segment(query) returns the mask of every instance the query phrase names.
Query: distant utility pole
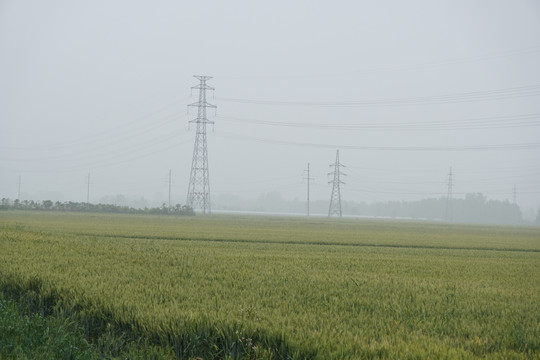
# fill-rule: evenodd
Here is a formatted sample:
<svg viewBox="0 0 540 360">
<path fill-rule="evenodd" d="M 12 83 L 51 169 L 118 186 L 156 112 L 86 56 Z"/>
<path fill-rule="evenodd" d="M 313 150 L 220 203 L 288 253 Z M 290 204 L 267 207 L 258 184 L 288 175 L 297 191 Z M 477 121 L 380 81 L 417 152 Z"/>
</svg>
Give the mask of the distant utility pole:
<svg viewBox="0 0 540 360">
<path fill-rule="evenodd" d="M 19 175 L 18 182 L 18 192 L 17 199 L 20 200 L 21 184 L 21 175 Z"/>
<path fill-rule="evenodd" d="M 87 180 L 87 196 L 86 203 L 90 204 L 89 203 L 90 186 L 90 173 L 88 173 Z"/>
<path fill-rule="evenodd" d="M 168 208 L 171 209 L 171 180 L 172 170 L 169 170 L 168 185 Z"/>
<path fill-rule="evenodd" d="M 200 81 L 200 85 L 191 88 L 199 90 L 199 101 L 188 106 L 197 106 L 198 110 L 197 118 L 189 122 L 196 123 L 196 132 L 191 171 L 188 189 L 187 201 L 187 205 L 195 209 L 200 209 L 203 214 L 211 213 L 210 191 L 209 178 L 208 154 L 207 145 L 206 125 L 214 123 L 208 120 L 206 113 L 207 108 L 216 108 L 216 106 L 211 104 L 206 101 L 206 90 L 214 90 L 214 88 L 207 85 L 206 82 L 213 77 L 207 76 L 202 76 L 194 75 Z"/>
<path fill-rule="evenodd" d="M 452 169 L 450 166 L 449 175 L 448 173 L 447 192 L 446 206 L 445 215 L 445 220 L 448 221 L 452 221 L 453 219 L 452 197 L 453 181 Z"/>
<path fill-rule="evenodd" d="M 342 218 L 341 197 L 340 185 L 345 183 L 341 181 L 341 176 L 347 175 L 341 172 L 340 167 L 344 167 L 339 160 L 339 150 L 337 150 L 335 163 L 329 167 L 334 167 L 334 171 L 327 175 L 333 174 L 333 181 L 328 182 L 333 184 L 328 216 L 329 217 L 336 215 Z"/>
<path fill-rule="evenodd" d="M 306 180 L 307 180 L 307 215 L 309 218 L 310 214 L 310 181 L 314 179 L 310 177 L 310 163 L 308 163 L 307 170 L 307 177 L 302 178 Z"/>
<path fill-rule="evenodd" d="M 514 221 L 517 225 L 520 222 L 521 218 L 520 212 L 519 208 L 517 204 L 517 189 L 516 185 L 514 185 L 513 190 L 513 203 L 515 211 L 514 214 Z"/>
</svg>

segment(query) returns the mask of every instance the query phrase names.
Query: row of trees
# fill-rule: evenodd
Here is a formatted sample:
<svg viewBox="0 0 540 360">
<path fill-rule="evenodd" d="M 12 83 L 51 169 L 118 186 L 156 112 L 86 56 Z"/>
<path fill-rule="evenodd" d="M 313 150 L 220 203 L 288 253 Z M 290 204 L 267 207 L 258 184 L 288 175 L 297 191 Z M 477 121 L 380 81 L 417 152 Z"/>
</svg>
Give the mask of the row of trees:
<svg viewBox="0 0 540 360">
<path fill-rule="evenodd" d="M 519 206 L 506 200 L 504 201 L 489 199 L 484 195 L 480 193 L 469 193 L 463 198 L 453 198 L 449 203 L 445 197 L 425 199 L 414 201 L 402 201 L 382 202 L 368 205 L 366 204 L 346 204 L 346 207 L 353 213 L 364 215 L 370 215 L 395 218 L 396 217 L 425 219 L 432 220 L 443 220 L 467 223 L 484 223 L 514 225 L 525 223 Z"/>
<path fill-rule="evenodd" d="M 110 204 L 93 204 L 82 202 L 54 202 L 50 200 L 39 201 L 27 200 L 21 201 L 17 199 L 13 201 L 6 198 L 1 198 L 0 210 L 25 210 L 48 211 L 83 212 L 106 213 L 141 214 L 169 215 L 188 216 L 192 216 L 196 214 L 190 206 L 178 204 L 169 208 L 165 203 L 160 207 L 150 208 L 146 207 L 142 209 L 135 208 Z"/>
<path fill-rule="evenodd" d="M 507 200 L 499 200 L 489 199 L 481 193 L 470 193 L 462 197 L 453 199 L 448 202 L 446 197 L 432 198 L 410 201 L 393 201 L 369 203 L 342 200 L 343 215 L 354 216 L 392 218 L 402 218 L 439 221 L 449 221 L 461 223 L 479 223 L 512 225 L 527 224 L 518 205 Z M 244 200 L 230 196 L 224 197 L 214 197 L 216 203 L 213 209 L 267 212 L 284 212 L 300 214 L 306 212 L 306 202 L 297 199 L 291 201 L 283 199 L 278 192 L 270 192 L 254 200 Z M 324 200 L 310 202 L 310 213 L 323 215 L 328 213 L 329 202 Z M 540 209 L 536 222 L 540 225 Z"/>
</svg>

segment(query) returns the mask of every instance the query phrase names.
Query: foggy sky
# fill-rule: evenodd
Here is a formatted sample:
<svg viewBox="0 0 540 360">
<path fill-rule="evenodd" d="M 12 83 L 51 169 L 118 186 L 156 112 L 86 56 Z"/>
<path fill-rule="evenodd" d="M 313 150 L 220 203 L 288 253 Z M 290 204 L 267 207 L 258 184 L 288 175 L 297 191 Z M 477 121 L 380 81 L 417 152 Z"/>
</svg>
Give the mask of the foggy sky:
<svg viewBox="0 0 540 360">
<path fill-rule="evenodd" d="M 479 191 L 489 198 L 512 201 L 516 186 L 517 202 L 524 211 L 540 208 L 540 5 L 539 1 L 266 1 L 0 1 L 0 197 L 16 198 L 21 177 L 21 199 L 86 201 L 87 177 L 90 173 L 90 202 L 99 202 L 106 196 L 144 197 L 153 204 L 167 201 L 169 169 L 173 179 L 172 194 L 174 203 L 185 203 L 195 132 L 188 122 L 196 117 L 196 109 L 186 107 L 197 100 L 198 93 L 189 89 L 199 83 L 192 75 L 214 76 L 207 84 L 216 88 L 207 97 L 218 109 L 208 113 L 215 126 L 208 129 L 211 197 L 230 194 L 252 199 L 271 191 L 279 191 L 284 199 L 306 199 L 305 168 L 311 163 L 311 199 L 330 199 L 329 175 L 338 148 L 346 175 L 342 198 L 357 201 L 409 200 L 446 196 L 448 173 L 452 166 L 455 198 Z M 525 149 L 514 148 L 526 143 Z"/>
</svg>

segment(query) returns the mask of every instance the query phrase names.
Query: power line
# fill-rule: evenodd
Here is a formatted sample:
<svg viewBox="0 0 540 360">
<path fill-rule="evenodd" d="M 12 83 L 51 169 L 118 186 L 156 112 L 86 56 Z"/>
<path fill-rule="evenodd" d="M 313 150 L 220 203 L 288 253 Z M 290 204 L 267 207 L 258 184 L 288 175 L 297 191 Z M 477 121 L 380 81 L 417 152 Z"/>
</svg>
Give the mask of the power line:
<svg viewBox="0 0 540 360">
<path fill-rule="evenodd" d="M 512 144 L 500 144 L 478 145 L 450 146 L 369 146 L 365 145 L 361 146 L 351 145 L 340 145 L 338 147 L 354 150 L 390 151 L 411 151 L 420 152 L 427 151 L 431 152 L 448 151 L 484 151 L 507 150 L 535 150 L 540 149 L 540 143 L 516 143 Z M 309 147 L 322 148 L 336 148 L 338 146 L 334 144 L 327 144 L 300 142 L 282 140 L 268 139 L 224 132 L 216 133 L 218 136 L 255 141 L 259 142 L 277 144 Z"/>
<path fill-rule="evenodd" d="M 394 66 L 361 69 L 338 72 L 319 73 L 310 75 L 302 75 L 297 73 L 293 75 L 244 76 L 219 76 L 220 79 L 235 80 L 272 80 L 295 79 L 304 79 L 333 77 L 348 76 L 363 76 L 383 73 L 398 72 L 416 70 L 420 70 L 464 63 L 497 59 L 502 58 L 519 55 L 533 54 L 540 51 L 540 46 L 534 46 L 503 51 L 493 52 L 464 57 L 456 57 L 445 59 L 409 64 Z"/>
<path fill-rule="evenodd" d="M 343 123 L 339 124 L 329 123 L 308 123 L 253 119 L 245 118 L 222 116 L 215 116 L 226 121 L 268 126 L 306 128 L 325 129 L 373 131 L 425 131 L 458 130 L 491 129 L 508 128 L 531 127 L 540 126 L 540 113 L 534 113 L 528 114 L 501 116 L 439 121 L 435 120 L 409 122 L 375 123 L 351 124 Z"/>
<path fill-rule="evenodd" d="M 323 107 L 372 107 L 381 106 L 386 107 L 401 106 L 442 104 L 468 102 L 499 100 L 536 96 L 540 95 L 540 85 L 530 85 L 526 86 L 487 90 L 448 94 L 405 98 L 394 98 L 366 101 L 362 100 L 342 102 L 332 101 L 287 101 L 246 99 L 238 98 L 215 98 L 218 100 L 226 102 L 258 105 L 279 106 Z"/>
<path fill-rule="evenodd" d="M 23 173 L 53 173 L 74 171 L 84 169 L 89 167 L 96 168 L 104 168 L 134 161 L 139 161 L 143 158 L 160 153 L 162 153 L 176 148 L 181 145 L 183 145 L 192 141 L 191 139 L 172 144 L 167 144 L 167 146 L 149 152 L 147 151 L 141 154 L 134 154 L 133 151 L 120 154 L 116 154 L 116 156 L 111 156 L 107 159 L 82 163 L 71 166 L 59 166 L 54 168 L 49 165 L 46 170 L 22 170 Z M 109 161 L 107 160 L 119 159 L 115 161 Z M 132 155 L 128 157 L 124 157 L 124 155 Z"/>
<path fill-rule="evenodd" d="M 173 103 L 151 112 L 147 113 L 127 122 L 110 129 L 87 135 L 83 139 L 71 140 L 62 142 L 43 145 L 26 146 L 22 147 L 19 146 L 15 147 L 0 145 L 0 148 L 7 149 L 21 150 L 42 149 L 59 149 L 75 145 L 88 144 L 93 144 L 109 137 L 114 144 L 115 144 L 124 139 L 130 139 L 134 137 L 133 133 L 135 128 L 135 135 L 146 135 L 151 130 L 156 129 L 170 123 L 175 123 L 178 118 L 187 115 L 175 113 L 166 115 L 163 119 L 165 120 L 156 124 L 156 119 L 152 117 L 175 105 L 190 98 L 186 97 Z M 133 125 L 147 119 L 153 120 L 152 122 L 136 129 Z M 128 132 L 124 131 L 126 127 L 130 130 Z"/>
<path fill-rule="evenodd" d="M 55 156 L 47 155 L 42 150 L 39 157 L 33 156 L 29 158 L 3 158 L 3 160 L 22 162 L 26 162 L 60 160 L 75 160 L 79 162 L 81 161 L 81 156 L 88 155 L 95 157 L 97 153 L 101 151 L 104 158 L 109 159 L 111 158 L 111 151 L 105 148 L 121 145 L 123 140 L 131 140 L 135 138 L 135 136 L 131 136 L 129 137 L 119 138 L 118 140 L 112 139 L 110 143 L 100 144 L 96 143 L 94 147 L 77 150 L 72 149 L 68 152 L 63 152 Z M 163 145 L 164 141 L 178 138 L 178 134 L 173 131 L 169 131 L 164 135 L 159 135 L 158 137 L 148 138 L 149 132 L 142 131 L 136 135 L 142 135 L 146 137 L 145 141 L 143 142 L 132 143 L 126 147 L 122 145 L 118 150 L 124 150 L 123 153 L 131 155 L 135 152 L 139 152 L 147 150 L 150 146 L 157 145 Z M 115 151 L 114 155 L 122 154 Z"/>
</svg>

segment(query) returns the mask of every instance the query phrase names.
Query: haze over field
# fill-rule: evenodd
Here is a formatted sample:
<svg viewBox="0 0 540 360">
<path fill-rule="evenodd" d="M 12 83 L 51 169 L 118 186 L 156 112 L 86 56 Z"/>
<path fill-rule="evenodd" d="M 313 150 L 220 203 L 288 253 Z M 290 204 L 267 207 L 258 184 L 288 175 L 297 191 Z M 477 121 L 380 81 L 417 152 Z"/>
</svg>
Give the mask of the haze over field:
<svg viewBox="0 0 540 360">
<path fill-rule="evenodd" d="M 212 199 L 224 199 L 227 195 L 251 200 L 277 191 L 283 199 L 306 199 L 305 168 L 311 163 L 311 200 L 330 200 L 329 171 L 338 148 L 346 175 L 342 199 L 369 203 L 393 200 L 415 200 L 446 195 L 449 167 L 453 167 L 454 197 L 462 198 L 469 193 L 482 193 L 490 199 L 517 201 L 524 213 L 540 208 L 540 3 L 536 1 L 391 1 L 387 2 L 319 1 L 191 1 L 52 1 L 42 2 L 0 0 L 0 198 L 17 199 L 20 179 L 21 199 L 86 201 L 88 173 L 90 177 L 90 202 L 116 201 L 119 194 L 134 203 L 153 205 L 168 201 L 168 170 L 172 170 L 172 202 L 185 204 L 195 133 L 188 123 L 198 115 L 186 106 L 197 101 L 195 74 L 214 76 L 208 84 L 216 89 L 207 99 L 218 108 L 208 114 L 216 126 L 209 128 L 208 145 Z"/>
</svg>

